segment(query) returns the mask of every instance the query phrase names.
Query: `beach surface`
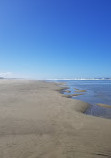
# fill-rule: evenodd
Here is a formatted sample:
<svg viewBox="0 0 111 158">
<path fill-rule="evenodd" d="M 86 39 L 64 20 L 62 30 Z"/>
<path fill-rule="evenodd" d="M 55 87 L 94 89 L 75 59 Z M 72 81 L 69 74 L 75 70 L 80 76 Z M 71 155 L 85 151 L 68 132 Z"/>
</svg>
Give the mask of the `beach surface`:
<svg viewBox="0 0 111 158">
<path fill-rule="evenodd" d="M 15 80 L 14 80 L 0 80 L 0 158 L 111 158 L 111 120 L 107 119 L 90 116 L 83 114 L 83 113 L 88 106 L 88 104 L 81 101 L 69 98 L 63 97 L 63 94 L 58 93 L 59 86 L 56 85 L 56 83 L 49 83 L 42 81 Z"/>
</svg>

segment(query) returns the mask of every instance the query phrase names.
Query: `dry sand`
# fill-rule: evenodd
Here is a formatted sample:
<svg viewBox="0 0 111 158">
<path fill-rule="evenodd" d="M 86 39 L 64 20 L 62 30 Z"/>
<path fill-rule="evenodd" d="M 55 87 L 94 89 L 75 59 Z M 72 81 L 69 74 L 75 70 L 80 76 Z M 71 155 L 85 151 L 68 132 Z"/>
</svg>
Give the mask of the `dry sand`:
<svg viewBox="0 0 111 158">
<path fill-rule="evenodd" d="M 59 88 L 53 83 L 47 83 L 39 81 L 34 81 L 0 80 L 0 158 L 111 158 L 111 120 L 89 116 L 81 113 L 87 108 L 88 104 L 83 102 L 63 97 L 57 90 Z"/>
</svg>

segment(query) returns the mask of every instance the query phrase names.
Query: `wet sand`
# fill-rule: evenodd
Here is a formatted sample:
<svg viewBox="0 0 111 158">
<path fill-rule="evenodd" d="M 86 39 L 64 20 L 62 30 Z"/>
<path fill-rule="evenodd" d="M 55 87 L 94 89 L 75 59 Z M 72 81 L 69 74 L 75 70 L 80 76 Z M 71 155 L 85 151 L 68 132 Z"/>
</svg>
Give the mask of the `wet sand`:
<svg viewBox="0 0 111 158">
<path fill-rule="evenodd" d="M 111 105 L 103 104 L 104 103 L 100 103 L 96 104 L 96 105 L 107 108 L 111 108 Z"/>
<path fill-rule="evenodd" d="M 111 158 L 111 120 L 90 116 L 88 116 L 82 113 L 88 107 L 87 103 L 69 98 L 63 97 L 63 95 L 58 92 L 59 87 L 54 83 L 48 83 L 40 81 L 11 80 L 0 80 L 0 158 L 104 158 Z"/>
</svg>

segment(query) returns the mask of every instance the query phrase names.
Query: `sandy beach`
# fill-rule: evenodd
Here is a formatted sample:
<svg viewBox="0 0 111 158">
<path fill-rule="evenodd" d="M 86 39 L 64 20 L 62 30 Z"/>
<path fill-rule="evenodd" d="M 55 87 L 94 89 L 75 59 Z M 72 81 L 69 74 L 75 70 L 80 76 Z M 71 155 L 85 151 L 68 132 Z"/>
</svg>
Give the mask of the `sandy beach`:
<svg viewBox="0 0 111 158">
<path fill-rule="evenodd" d="M 88 104 L 81 101 L 69 98 L 63 97 L 63 95 L 58 92 L 59 87 L 54 83 L 49 83 L 42 81 L 16 80 L 0 80 L 0 158 L 111 158 L 111 120 L 107 119 L 90 116 L 83 114 L 83 113 L 88 106 Z"/>
</svg>

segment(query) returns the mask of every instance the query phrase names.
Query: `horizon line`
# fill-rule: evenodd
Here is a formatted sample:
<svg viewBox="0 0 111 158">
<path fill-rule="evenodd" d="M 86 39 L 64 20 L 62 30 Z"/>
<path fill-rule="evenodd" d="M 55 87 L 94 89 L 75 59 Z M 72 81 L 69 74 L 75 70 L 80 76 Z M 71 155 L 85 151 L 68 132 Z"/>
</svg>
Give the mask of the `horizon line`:
<svg viewBox="0 0 111 158">
<path fill-rule="evenodd" d="M 67 78 L 65 79 L 44 79 L 47 80 L 111 80 L 111 78 L 79 78 L 71 79 Z"/>
</svg>

